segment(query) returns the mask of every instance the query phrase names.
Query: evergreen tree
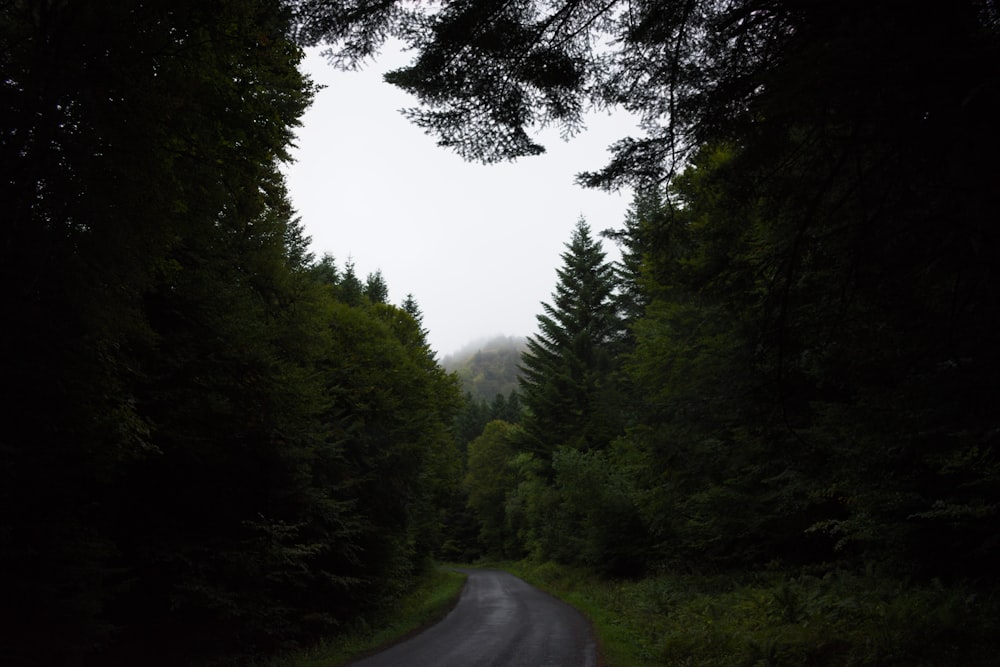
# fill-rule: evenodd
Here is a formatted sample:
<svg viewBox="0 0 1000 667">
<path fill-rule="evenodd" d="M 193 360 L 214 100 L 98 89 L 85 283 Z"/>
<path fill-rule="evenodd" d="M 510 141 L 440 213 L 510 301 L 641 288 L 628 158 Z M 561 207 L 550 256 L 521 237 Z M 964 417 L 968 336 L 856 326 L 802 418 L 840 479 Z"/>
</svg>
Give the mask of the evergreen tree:
<svg viewBox="0 0 1000 667">
<path fill-rule="evenodd" d="M 310 274 L 316 282 L 332 287 L 336 286 L 341 278 L 339 274 L 334 256 L 329 253 L 324 253 L 322 257 L 318 260 L 313 261 L 309 267 Z"/>
<path fill-rule="evenodd" d="M 412 293 L 408 293 L 400 307 L 412 317 L 422 328 L 423 322 L 423 315 L 418 303 Z"/>
<path fill-rule="evenodd" d="M 297 68 L 302 52 L 289 41 L 288 13 L 274 2 L 247 0 L 210 7 L 197 2 L 6 3 L 0 11 L 1 112 L 0 195 L 5 204 L 5 223 L 0 234 L 0 274 L 16 324 L 0 331 L 6 416 L 0 438 L 0 614 L 4 664 L 80 664 L 97 662 L 92 654 L 160 627 L 197 618 L 205 636 L 170 637 L 162 646 L 223 645 L 232 640 L 234 616 L 253 617 L 240 631 L 255 641 L 295 624 L 286 606 L 288 589 L 274 583 L 300 564 L 289 544 L 312 548 L 316 536 L 292 535 L 270 541 L 246 522 L 268 523 L 274 536 L 305 519 L 274 498 L 301 497 L 302 461 L 317 443 L 315 383 L 302 371 L 312 351 L 310 289 L 296 272 L 307 259 L 306 240 L 293 218 L 279 169 L 313 89 Z M 301 300 L 301 314 L 287 305 Z"/>
<path fill-rule="evenodd" d="M 600 235 L 616 243 L 621 251 L 621 260 L 615 264 L 617 284 L 616 299 L 627 337 L 631 340 L 633 335 L 632 328 L 642 317 L 650 300 L 649 293 L 644 287 L 643 260 L 653 248 L 656 230 L 664 226 L 667 213 L 659 187 L 639 190 L 635 195 L 627 213 L 621 229 L 606 229 Z"/>
<path fill-rule="evenodd" d="M 366 277 L 364 289 L 364 294 L 371 303 L 387 303 L 389 294 L 389 290 L 381 271 L 377 270 Z"/>
<path fill-rule="evenodd" d="M 604 445 L 619 432 L 619 419 L 609 412 L 615 407 L 608 399 L 614 392 L 614 350 L 621 337 L 621 323 L 614 300 L 615 280 L 614 270 L 597 240 L 592 237 L 589 226 L 582 218 L 577 224 L 563 254 L 552 304 L 542 304 L 544 313 L 537 316 L 539 332 L 528 339 L 522 362 L 520 383 L 526 413 L 523 422 L 529 448 L 547 453 L 562 444 L 587 450 Z"/>
<path fill-rule="evenodd" d="M 459 398 L 456 380 L 437 367 L 416 322 L 402 310 L 366 299 L 352 265 L 342 280 L 331 256 L 315 261 L 288 198 L 280 167 L 314 88 L 297 66 L 303 53 L 290 39 L 288 5 L 267 0 L 214 3 L 151 0 L 143 3 L 6 2 L 0 10 L 1 114 L 0 189 L 6 212 L 0 232 L 0 270 L 13 323 L 0 331 L 5 411 L 0 437 L 0 658 L 4 665 L 158 664 L 251 663 L 268 651 L 328 633 L 346 619 L 369 613 L 405 589 L 441 543 L 443 499 L 452 504 L 462 477 L 450 429 Z M 345 279 L 353 306 L 336 300 Z"/>
<path fill-rule="evenodd" d="M 351 306 L 360 306 L 365 298 L 365 286 L 358 277 L 355 268 L 355 264 L 352 257 L 347 259 L 343 272 L 337 285 L 337 298 L 344 303 Z"/>
<path fill-rule="evenodd" d="M 502 420 L 514 424 L 520 423 L 521 417 L 521 407 L 520 398 L 517 392 L 513 390 L 505 397 L 502 393 L 498 393 L 490 405 L 490 420 Z"/>
</svg>

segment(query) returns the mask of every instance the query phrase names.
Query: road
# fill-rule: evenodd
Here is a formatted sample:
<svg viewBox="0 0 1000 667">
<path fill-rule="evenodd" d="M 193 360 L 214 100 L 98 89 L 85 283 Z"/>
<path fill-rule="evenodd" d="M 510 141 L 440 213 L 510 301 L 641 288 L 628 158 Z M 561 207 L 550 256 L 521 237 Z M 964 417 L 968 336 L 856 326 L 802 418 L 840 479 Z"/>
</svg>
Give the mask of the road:
<svg viewBox="0 0 1000 667">
<path fill-rule="evenodd" d="M 461 570 L 469 576 L 457 605 L 442 621 L 410 639 L 375 655 L 354 663 L 351 667 L 597 667 L 596 644 L 588 622 L 577 610 L 506 572 L 494 570 Z"/>
</svg>

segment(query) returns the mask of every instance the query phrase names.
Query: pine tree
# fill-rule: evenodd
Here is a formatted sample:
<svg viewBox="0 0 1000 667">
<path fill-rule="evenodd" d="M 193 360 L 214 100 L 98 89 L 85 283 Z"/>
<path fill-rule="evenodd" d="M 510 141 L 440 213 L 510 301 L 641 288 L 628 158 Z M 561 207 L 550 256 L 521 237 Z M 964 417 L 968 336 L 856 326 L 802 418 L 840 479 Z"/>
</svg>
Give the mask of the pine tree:
<svg viewBox="0 0 1000 667">
<path fill-rule="evenodd" d="M 338 285 L 338 297 L 342 302 L 352 306 L 358 306 L 362 304 L 365 298 L 364 286 L 361 282 L 357 275 L 353 258 L 349 258 L 346 263 L 344 270 Z"/>
<path fill-rule="evenodd" d="M 369 273 L 366 279 L 364 290 L 365 295 L 371 303 L 387 303 L 389 294 L 388 286 L 382 274 L 381 270 L 377 270 L 373 273 Z"/>
<path fill-rule="evenodd" d="M 422 325 L 423 314 L 413 294 L 408 292 L 400 307 L 414 318 L 418 323 Z"/>
<path fill-rule="evenodd" d="M 340 277 L 334 256 L 329 253 L 325 253 L 319 260 L 314 260 L 309 267 L 309 271 L 317 282 L 334 288 L 339 283 Z"/>
<path fill-rule="evenodd" d="M 551 304 L 542 303 L 544 313 L 537 316 L 539 332 L 528 339 L 526 351 L 522 354 L 521 383 L 525 415 L 526 448 L 549 452 L 561 445 L 590 450 L 608 442 L 618 428 L 618 419 L 610 414 L 607 396 L 613 389 L 614 348 L 621 337 L 621 322 L 615 302 L 615 273 L 598 240 L 592 237 L 589 225 L 581 218 L 562 256 L 563 266 L 556 271 L 559 278 Z"/>
<path fill-rule="evenodd" d="M 643 258 L 651 251 L 651 244 L 659 237 L 669 215 L 669 210 L 659 188 L 647 188 L 636 193 L 627 213 L 621 229 L 608 229 L 601 232 L 601 236 L 614 242 L 621 250 L 621 259 L 616 263 L 617 287 L 616 298 L 624 327 L 630 330 L 627 336 L 632 337 L 631 328 L 644 314 L 650 299 L 643 275 Z"/>
<path fill-rule="evenodd" d="M 406 297 L 400 305 L 400 308 L 411 317 L 416 322 L 421 336 L 425 343 L 429 332 L 423 325 L 423 313 L 417 301 L 412 293 L 407 293 Z"/>
</svg>

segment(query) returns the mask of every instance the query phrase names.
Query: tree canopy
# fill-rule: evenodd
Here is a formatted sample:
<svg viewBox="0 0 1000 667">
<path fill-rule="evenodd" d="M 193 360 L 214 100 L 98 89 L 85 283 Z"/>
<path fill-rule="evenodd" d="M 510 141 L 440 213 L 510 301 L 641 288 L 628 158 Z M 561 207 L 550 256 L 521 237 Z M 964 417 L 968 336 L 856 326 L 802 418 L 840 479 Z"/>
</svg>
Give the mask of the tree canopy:
<svg viewBox="0 0 1000 667">
<path fill-rule="evenodd" d="M 614 270 L 585 221 L 580 219 L 564 252 L 552 304 L 542 303 L 543 314 L 537 315 L 539 332 L 528 339 L 522 358 L 520 385 L 526 410 L 524 434 L 547 454 L 553 443 L 586 449 L 607 441 L 617 429 L 613 417 L 613 352 L 622 330 L 613 294 L 615 289 Z"/>
<path fill-rule="evenodd" d="M 960 619 L 995 614 L 997 542 L 1000 283 L 999 189 L 1000 15 L 991 0 L 961 0 L 923 11 L 904 3 L 819 0 L 495 1 L 244 0 L 116 3 L 35 0 L 0 7 L 0 197 L 5 205 L 0 264 L 8 317 L 0 335 L 5 420 L 0 425 L 0 651 L 4 664 L 188 664 L 227 658 L 238 661 L 318 638 L 388 607 L 434 556 L 526 555 L 633 577 L 653 572 L 750 572 L 834 580 L 845 571 L 877 573 L 898 589 L 972 591 L 935 618 L 931 655 L 978 665 L 994 657 L 995 638 L 966 634 Z M 501 392 L 462 404 L 459 379 L 437 365 L 413 297 L 394 307 L 380 271 L 360 278 L 352 262 L 313 257 L 279 170 L 314 87 L 297 68 L 304 45 L 326 44 L 334 64 L 357 67 L 391 37 L 414 49 L 414 62 L 388 76 L 420 101 L 410 118 L 467 158 L 488 162 L 539 153 L 532 129 L 549 124 L 573 135 L 589 110 L 621 106 L 642 116 L 644 136 L 618 141 L 609 166 L 580 180 L 594 186 L 636 185 L 637 197 L 622 228 L 605 234 L 622 246 L 622 262 L 613 267 L 582 219 L 566 247 L 553 295 L 522 358 L 523 394 Z M 910 664 L 928 660 L 910 633 L 881 653 L 829 643 L 813 649 L 818 664 Z M 852 615 L 856 599 L 822 595 L 841 618 Z M 753 603 L 795 618 L 794 599 Z M 654 609 L 672 608 L 670 596 L 650 585 Z"/>
<path fill-rule="evenodd" d="M 415 122 L 466 158 L 489 162 L 543 152 L 530 132 L 540 126 L 555 126 L 568 136 L 579 130 L 587 111 L 619 106 L 640 115 L 645 136 L 623 138 L 613 146 L 613 160 L 603 171 L 580 176 L 589 185 L 614 186 L 627 182 L 661 182 L 705 142 L 738 137 L 743 132 L 781 132 L 799 114 L 824 114 L 831 106 L 871 132 L 893 117 L 895 128 L 946 121 L 951 112 L 978 115 L 996 98 L 992 70 L 998 21 L 993 3 L 967 0 L 933 12 L 914 11 L 901 3 L 689 0 L 670 2 L 568 0 L 563 2 L 452 0 L 436 3 L 301 0 L 294 3 L 299 38 L 304 44 L 327 44 L 333 63 L 354 68 L 375 55 L 388 38 L 398 39 L 415 52 L 413 63 L 386 76 L 389 81 L 414 94 L 421 104 L 407 113 Z"/>
<path fill-rule="evenodd" d="M 0 190 L 6 211 L 0 235 L 0 267 L 8 316 L 0 334 L 4 415 L 0 440 L 0 659 L 5 664 L 192 664 L 225 656 L 241 660 L 324 635 L 351 619 L 372 614 L 402 591 L 439 547 L 445 501 L 461 484 L 461 463 L 449 429 L 460 399 L 457 383 L 438 367 L 413 314 L 385 303 L 388 288 L 378 272 L 362 284 L 350 263 L 340 271 L 331 256 L 315 261 L 279 171 L 314 87 L 298 69 L 302 51 L 292 40 L 288 7 L 268 0 L 231 2 L 5 3 L 0 11 L 0 99 L 4 121 L 0 151 Z"/>
</svg>

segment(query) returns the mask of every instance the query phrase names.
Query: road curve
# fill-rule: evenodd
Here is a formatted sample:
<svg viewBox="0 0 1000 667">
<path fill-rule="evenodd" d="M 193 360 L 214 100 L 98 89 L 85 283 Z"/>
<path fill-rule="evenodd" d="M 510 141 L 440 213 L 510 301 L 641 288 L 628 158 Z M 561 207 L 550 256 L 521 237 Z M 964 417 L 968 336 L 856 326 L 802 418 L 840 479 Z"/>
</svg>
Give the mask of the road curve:
<svg viewBox="0 0 1000 667">
<path fill-rule="evenodd" d="M 596 644 L 588 622 L 577 610 L 506 572 L 496 570 L 463 569 L 468 579 L 456 606 L 442 621 L 410 639 L 377 654 L 353 663 L 351 667 L 597 667 Z"/>
</svg>

